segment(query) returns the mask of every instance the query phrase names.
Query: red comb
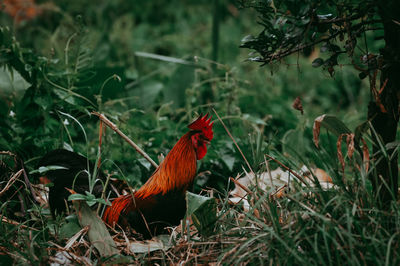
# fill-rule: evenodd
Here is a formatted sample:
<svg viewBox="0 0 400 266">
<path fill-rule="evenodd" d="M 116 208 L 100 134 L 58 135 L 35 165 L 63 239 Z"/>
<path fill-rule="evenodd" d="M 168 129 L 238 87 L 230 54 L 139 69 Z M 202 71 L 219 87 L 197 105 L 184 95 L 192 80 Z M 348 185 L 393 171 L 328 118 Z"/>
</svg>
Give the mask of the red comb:
<svg viewBox="0 0 400 266">
<path fill-rule="evenodd" d="M 202 117 L 202 115 L 189 125 L 188 128 L 192 129 L 193 130 L 197 130 L 202 131 L 209 140 L 211 140 L 213 137 L 212 125 L 215 123 L 211 122 L 212 116 L 209 116 L 208 112 L 206 115 Z"/>
</svg>

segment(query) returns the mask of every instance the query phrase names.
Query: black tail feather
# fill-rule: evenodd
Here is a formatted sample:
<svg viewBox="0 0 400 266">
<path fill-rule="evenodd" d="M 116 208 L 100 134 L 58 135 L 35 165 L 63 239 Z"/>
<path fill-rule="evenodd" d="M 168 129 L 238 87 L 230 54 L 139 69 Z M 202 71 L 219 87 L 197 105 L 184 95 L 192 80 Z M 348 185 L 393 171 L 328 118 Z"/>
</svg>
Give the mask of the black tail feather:
<svg viewBox="0 0 400 266">
<path fill-rule="evenodd" d="M 74 189 L 73 190 L 78 193 L 85 194 L 85 191 L 89 191 L 89 172 L 91 175 L 94 171 L 94 164 L 88 161 L 86 157 L 82 156 L 77 153 L 62 149 L 57 149 L 46 154 L 40 161 L 38 165 L 38 168 L 42 166 L 60 166 L 68 169 L 60 169 L 47 171 L 44 175 L 54 184 L 50 187 L 49 196 L 49 203 L 53 218 L 56 214 L 60 214 L 66 210 L 66 201 L 71 193 L 64 188 Z M 96 197 L 100 197 L 103 190 L 103 186 L 101 182 L 97 182 L 92 192 L 94 193 Z M 105 180 L 104 174 L 99 171 L 97 178 Z"/>
</svg>

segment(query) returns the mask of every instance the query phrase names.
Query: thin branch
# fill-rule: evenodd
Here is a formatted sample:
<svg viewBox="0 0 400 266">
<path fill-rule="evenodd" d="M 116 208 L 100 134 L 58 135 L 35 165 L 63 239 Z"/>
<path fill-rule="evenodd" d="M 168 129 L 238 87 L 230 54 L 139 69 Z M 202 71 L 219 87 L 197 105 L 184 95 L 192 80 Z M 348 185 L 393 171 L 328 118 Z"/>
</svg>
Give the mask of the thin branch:
<svg viewBox="0 0 400 266">
<path fill-rule="evenodd" d="M 214 108 L 212 108 L 213 111 L 216 115 L 219 121 L 220 121 L 227 133 L 234 143 L 236 147 L 242 156 L 248 167 L 253 174 L 254 172 L 252 169 L 252 168 L 244 155 L 242 151 L 235 140 L 226 126 Z"/>
<path fill-rule="evenodd" d="M 307 48 L 310 48 L 318 44 L 323 42 L 327 42 L 335 38 L 339 35 L 346 32 L 346 29 L 342 29 L 344 30 L 340 30 L 326 38 L 323 38 L 311 43 L 300 45 L 293 49 L 289 48 L 283 51 L 269 55 L 263 56 L 265 55 L 261 55 L 266 58 L 260 60 L 256 60 L 259 62 L 263 62 L 265 64 L 267 64 L 274 60 L 279 60 L 282 58 L 292 54 L 298 52 Z M 351 30 L 355 30 L 361 27 L 361 26 L 382 22 L 379 20 L 372 20 L 368 21 L 364 21 L 357 24 L 351 27 Z M 370 29 L 366 29 L 364 30 L 368 30 Z"/>
<path fill-rule="evenodd" d="M 253 195 L 253 192 L 248 189 L 248 188 L 243 185 L 238 181 L 232 177 L 230 177 L 230 179 L 233 183 L 234 181 L 234 184 L 238 186 L 245 191 L 246 191 L 247 194 Z"/>
<path fill-rule="evenodd" d="M 8 190 L 14 183 L 19 177 L 24 170 L 22 169 L 20 170 L 11 177 L 8 181 L 6 185 L 0 192 L 0 196 Z"/>
<path fill-rule="evenodd" d="M 38 203 L 40 202 L 37 199 L 37 195 L 34 189 L 33 188 L 31 183 L 25 170 L 25 167 L 22 160 L 20 160 L 21 164 L 22 171 L 24 178 L 25 183 L 29 189 L 31 193 L 31 195 L 34 201 Z"/>
<path fill-rule="evenodd" d="M 333 19 L 319 20 L 316 22 L 313 23 L 317 24 L 328 24 L 340 22 L 346 22 L 356 20 L 361 18 L 361 16 L 359 14 L 348 17 L 334 18 Z"/>
<path fill-rule="evenodd" d="M 8 155 L 14 157 L 16 157 L 16 155 L 9 151 L 0 151 L 0 155 Z"/>
<path fill-rule="evenodd" d="M 0 155 L 7 155 L 13 157 L 15 166 L 15 172 L 18 167 L 20 164 L 21 168 L 8 182 L 5 189 L 7 188 L 8 190 L 10 181 L 18 174 L 18 178 L 22 169 L 23 174 L 26 186 L 28 187 L 31 193 L 32 197 L 33 200 L 37 202 L 36 196 L 37 196 L 34 190 L 33 189 L 26 172 L 25 169 L 23 161 L 20 159 L 18 159 L 17 155 L 9 151 L 0 151 Z M 4 190 L 0 192 L 0 195 L 4 193 L 6 190 L 2 189 Z M 12 185 L 11 183 L 10 187 Z"/>
<path fill-rule="evenodd" d="M 140 154 L 149 162 L 156 168 L 158 168 L 158 164 L 151 159 L 143 150 L 128 137 L 122 132 L 118 129 L 116 125 L 109 120 L 105 115 L 94 111 L 94 112 L 90 113 L 93 114 L 99 117 L 100 120 L 102 121 L 113 130 L 118 134 L 127 142 Z"/>
<path fill-rule="evenodd" d="M 27 226 L 16 221 L 10 219 L 4 216 L 1 218 L 1 222 L 14 225 L 19 226 L 22 228 L 23 228 L 35 231 L 41 231 L 37 229 L 32 227 Z"/>
</svg>

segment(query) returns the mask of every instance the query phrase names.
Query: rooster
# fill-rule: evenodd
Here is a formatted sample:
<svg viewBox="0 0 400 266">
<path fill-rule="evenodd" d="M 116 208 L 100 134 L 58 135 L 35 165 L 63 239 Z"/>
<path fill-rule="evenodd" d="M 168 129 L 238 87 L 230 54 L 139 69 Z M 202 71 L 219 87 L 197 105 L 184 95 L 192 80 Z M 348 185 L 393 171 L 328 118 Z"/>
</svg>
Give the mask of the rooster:
<svg viewBox="0 0 400 266">
<path fill-rule="evenodd" d="M 77 153 L 62 149 L 57 149 L 48 153 L 40 160 L 37 168 L 53 166 L 57 166 L 59 168 L 54 168 L 48 171 L 42 176 L 39 179 L 42 184 L 54 183 L 53 185 L 49 190 L 49 204 L 53 219 L 58 214 L 65 212 L 66 208 L 67 199 L 70 193 L 66 188 L 72 189 L 77 192 L 83 194 L 87 191 L 89 191 L 89 171 L 94 170 L 94 165 L 85 157 L 78 154 Z M 98 182 L 94 185 L 92 193 L 97 197 L 101 196 L 103 189 L 103 182 Z M 105 182 L 105 175 L 99 171 L 97 178 Z"/>
<path fill-rule="evenodd" d="M 207 146 L 213 138 L 213 134 L 211 117 L 205 116 L 201 116 L 187 127 L 191 130 L 181 137 L 159 166 L 145 184 L 138 190 L 135 193 L 118 197 L 113 201 L 111 206 L 107 207 L 103 216 L 103 220 L 111 226 L 118 224 L 123 227 L 129 226 L 146 238 L 165 232 L 165 227 L 178 225 L 186 212 L 186 201 L 185 196 L 186 192 L 193 184 L 197 168 L 197 160 L 201 160 L 207 154 Z"/>
<path fill-rule="evenodd" d="M 201 160 L 207 154 L 207 146 L 213 137 L 211 117 L 201 116 L 187 127 L 191 130 L 182 136 L 145 184 L 133 194 L 121 196 L 112 201 L 112 205 L 106 208 L 102 219 L 111 226 L 118 224 L 124 227 L 129 226 L 146 238 L 165 232 L 164 227 L 178 225 L 186 212 L 185 192 L 192 186 L 197 171 L 197 160 Z M 61 166 L 62 168 L 46 171 L 46 176 L 41 178 L 42 183 L 53 183 L 49 193 L 49 204 L 53 217 L 58 213 L 64 212 L 69 192 L 64 188 L 72 188 L 79 194 L 89 190 L 88 181 L 88 169 L 93 169 L 94 165 L 86 158 L 76 153 L 65 150 L 59 149 L 50 152 L 41 159 L 38 166 Z M 95 184 L 93 192 L 96 196 L 100 196 L 103 189 L 102 182 Z M 100 172 L 98 177 L 104 181 L 104 175 Z"/>
</svg>

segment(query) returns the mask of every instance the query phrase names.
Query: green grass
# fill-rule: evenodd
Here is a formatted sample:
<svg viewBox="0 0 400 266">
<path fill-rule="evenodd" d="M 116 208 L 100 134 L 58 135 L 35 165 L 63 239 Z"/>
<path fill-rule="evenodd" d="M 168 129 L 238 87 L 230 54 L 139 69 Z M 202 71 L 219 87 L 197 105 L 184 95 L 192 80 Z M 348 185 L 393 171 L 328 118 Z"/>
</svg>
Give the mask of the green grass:
<svg viewBox="0 0 400 266">
<path fill-rule="evenodd" d="M 162 4 L 155 1 L 131 4 L 124 1 L 90 1 L 82 5 L 79 1 L 59 1 L 34 20 L 17 23 L 4 13 L 0 18 L 3 26 L 0 41 L 1 58 L 0 93 L 0 149 L 14 152 L 24 161 L 27 172 L 35 169 L 39 158 L 51 149 L 68 146 L 88 156 L 93 162 L 97 158 L 98 134 L 98 118 L 89 114 L 94 110 L 105 113 L 124 132 L 137 143 L 155 160 L 160 153 L 166 154 L 179 137 L 186 132 L 186 125 L 200 113 L 211 112 L 213 106 L 226 124 L 256 173 L 265 172 L 264 154 L 270 154 L 294 170 L 298 170 L 303 164 L 323 168 L 332 178 L 338 189 L 326 191 L 316 188 L 298 188 L 281 199 L 270 199 L 271 191 L 263 191 L 256 187 L 250 187 L 252 194 L 247 196 L 252 208 L 245 213 L 240 206 L 232 206 L 228 201 L 228 191 L 234 187 L 228 179 L 242 173 L 245 163 L 220 123 L 216 121 L 214 128 L 214 139 L 205 158 L 200 162 L 198 172 L 212 172 L 198 178 L 194 187 L 196 194 L 207 187 L 218 200 L 218 219 L 213 236 L 203 237 L 194 230 L 192 239 L 181 233 L 176 236 L 176 245 L 168 251 L 134 255 L 126 253 L 117 260 L 141 263 L 220 262 L 224 264 L 300 264 L 355 265 L 364 264 L 397 265 L 399 255 L 399 212 L 397 202 L 384 211 L 379 210 L 369 182 L 365 181 L 365 173 L 358 171 L 354 161 L 346 158 L 345 177 L 341 171 L 336 152 L 336 138 L 321 130 L 321 148 L 317 151 L 312 142 L 312 122 L 318 116 L 325 113 L 334 114 L 353 130 L 366 119 L 368 96 L 368 82 L 360 80 L 356 71 L 345 65 L 337 69 L 333 79 L 323 71 L 311 67 L 312 57 L 304 55 L 289 58 L 279 65 L 264 67 L 245 61 L 250 51 L 239 48 L 240 40 L 248 34 L 257 34 L 260 29 L 255 23 L 256 14 L 250 10 L 237 10 L 233 2 L 222 0 L 219 22 L 220 40 L 212 46 L 213 6 L 206 1 L 172 1 Z M 18 218 L 19 225 L 0 224 L 1 261 L 39 264 L 49 262 L 79 228 L 76 216 L 51 220 L 48 210 L 28 201 L 25 214 Z M 107 129 L 103 138 L 102 151 L 103 169 L 137 187 L 144 183 L 152 172 L 147 163 L 120 138 Z M 88 258 L 93 262 L 102 262 L 108 258 L 101 258 L 84 243 L 73 247 L 75 254 Z M 291 107 L 296 96 L 301 97 L 305 112 L 304 116 Z M 8 198 L 1 197 L 1 215 L 11 217 Z M 6 155 L 0 158 L 11 167 L 0 181 L 5 181 L 16 171 Z M 219 48 L 218 63 L 210 60 L 216 44 Z M 270 168 L 275 169 L 278 165 L 271 161 Z M 31 177 L 32 184 L 38 182 Z"/>
</svg>

